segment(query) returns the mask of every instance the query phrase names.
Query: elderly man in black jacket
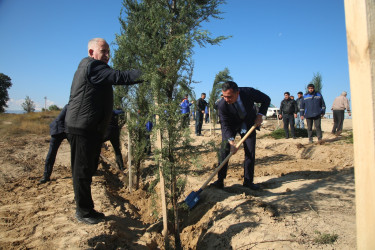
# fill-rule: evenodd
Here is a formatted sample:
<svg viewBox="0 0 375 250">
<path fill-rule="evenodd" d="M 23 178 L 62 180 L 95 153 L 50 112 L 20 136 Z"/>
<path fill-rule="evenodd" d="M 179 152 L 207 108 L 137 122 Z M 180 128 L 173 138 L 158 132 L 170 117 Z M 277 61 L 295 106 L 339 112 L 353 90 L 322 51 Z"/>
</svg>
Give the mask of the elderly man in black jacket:
<svg viewBox="0 0 375 250">
<path fill-rule="evenodd" d="M 76 206 L 76 217 L 78 220 L 88 224 L 94 224 L 98 223 L 105 217 L 103 213 L 98 212 L 94 209 L 94 205 L 91 194 L 91 187 L 92 177 L 97 170 L 100 152 L 104 134 L 111 118 L 113 106 L 113 92 L 112 85 L 128 85 L 136 83 L 141 74 L 140 70 L 121 71 L 112 69 L 108 64 L 109 58 L 109 45 L 103 38 L 94 38 L 88 42 L 88 57 L 82 59 L 74 76 L 71 88 L 68 108 L 65 120 L 65 129 L 68 140 L 71 146 L 71 163 L 73 178 L 73 183 Z"/>
<path fill-rule="evenodd" d="M 58 150 L 63 140 L 66 139 L 66 135 L 64 131 L 64 125 L 65 117 L 67 109 L 67 105 L 64 106 L 64 107 L 56 118 L 51 122 L 50 127 L 50 134 L 51 136 L 49 149 L 45 162 L 44 174 L 42 178 L 39 182 L 40 183 L 45 183 L 49 181 L 50 181 L 50 177 L 52 173 L 53 168 Z"/>
<path fill-rule="evenodd" d="M 223 98 L 218 102 L 217 106 L 221 123 L 222 137 L 222 148 L 220 152 L 220 162 L 222 162 L 230 152 L 236 153 L 238 149 L 234 141 L 236 135 L 238 132 L 242 138 L 253 125 L 260 126 L 266 113 L 270 103 L 270 98 L 265 94 L 253 88 L 247 87 L 238 87 L 236 83 L 231 81 L 228 81 L 222 85 Z M 245 159 L 244 162 L 244 179 L 243 186 L 247 187 L 253 190 L 259 190 L 259 185 L 253 183 L 255 159 L 256 132 L 254 131 L 244 142 Z M 218 180 L 211 185 L 218 188 L 223 188 L 227 172 L 228 162 L 218 173 Z M 260 103 L 258 114 L 254 107 L 254 103 Z"/>
</svg>

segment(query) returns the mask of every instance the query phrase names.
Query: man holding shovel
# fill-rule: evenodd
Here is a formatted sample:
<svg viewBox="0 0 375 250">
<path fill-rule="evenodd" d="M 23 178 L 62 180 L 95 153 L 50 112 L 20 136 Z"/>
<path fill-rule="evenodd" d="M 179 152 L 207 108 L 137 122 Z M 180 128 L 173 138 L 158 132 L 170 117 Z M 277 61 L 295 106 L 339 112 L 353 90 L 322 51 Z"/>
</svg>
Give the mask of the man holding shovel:
<svg viewBox="0 0 375 250">
<path fill-rule="evenodd" d="M 253 88 L 247 87 L 238 87 L 236 83 L 231 81 L 228 81 L 222 85 L 223 99 L 220 100 L 217 105 L 221 123 L 222 137 L 222 146 L 220 152 L 220 163 L 232 152 L 234 155 L 238 149 L 234 141 L 236 134 L 240 132 L 241 139 L 245 134 L 253 125 L 259 127 L 263 120 L 263 115 L 266 114 L 268 108 L 271 100 L 267 95 Z M 244 179 L 243 186 L 255 190 L 259 190 L 259 185 L 253 183 L 255 155 L 256 133 L 254 130 L 244 142 L 245 157 L 244 162 Z M 228 163 L 226 163 L 220 170 L 218 173 L 218 180 L 210 185 L 217 188 L 224 188 L 224 179 L 226 178 Z M 258 112 L 253 103 L 261 104 Z"/>
</svg>

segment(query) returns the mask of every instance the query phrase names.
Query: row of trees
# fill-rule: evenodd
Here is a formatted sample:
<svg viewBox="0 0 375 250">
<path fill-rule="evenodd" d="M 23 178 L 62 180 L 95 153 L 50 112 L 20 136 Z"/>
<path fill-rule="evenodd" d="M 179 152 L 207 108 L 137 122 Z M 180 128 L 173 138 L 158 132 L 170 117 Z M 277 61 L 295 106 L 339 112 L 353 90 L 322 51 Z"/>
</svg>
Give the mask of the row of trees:
<svg viewBox="0 0 375 250">
<path fill-rule="evenodd" d="M 115 86 L 115 103 L 127 110 L 132 118 L 128 123 L 129 132 L 136 148 L 132 149 L 137 170 L 145 156 L 144 146 L 146 142 L 146 125 L 147 121 L 153 121 L 152 139 L 158 146 L 154 153 L 159 168 L 157 174 L 160 181 L 160 197 L 162 201 L 164 228 L 163 232 L 166 248 L 169 246 L 167 224 L 167 213 L 173 225 L 171 230 L 175 240 L 174 244 L 177 249 L 181 248 L 178 211 L 179 207 L 178 201 L 184 189 L 188 169 L 191 164 L 189 156 L 193 149 L 190 144 L 189 130 L 181 127 L 181 115 L 179 111 L 179 105 L 185 93 L 195 96 L 191 89 L 194 64 L 192 59 L 193 49 L 196 44 L 203 46 L 210 44 L 215 45 L 227 37 L 220 36 L 213 39 L 208 31 L 200 29 L 201 23 L 207 21 L 211 18 L 219 18 L 220 12 L 217 7 L 225 1 L 219 0 L 178 0 L 156 1 L 146 0 L 142 1 L 134 0 L 123 0 L 123 11 L 119 19 L 122 27 L 121 34 L 116 36 L 116 43 L 118 47 L 114 52 L 113 65 L 116 69 L 125 70 L 131 68 L 138 68 L 142 70 L 144 83 L 133 86 Z M 165 210 L 170 208 L 170 214 Z"/>
</svg>

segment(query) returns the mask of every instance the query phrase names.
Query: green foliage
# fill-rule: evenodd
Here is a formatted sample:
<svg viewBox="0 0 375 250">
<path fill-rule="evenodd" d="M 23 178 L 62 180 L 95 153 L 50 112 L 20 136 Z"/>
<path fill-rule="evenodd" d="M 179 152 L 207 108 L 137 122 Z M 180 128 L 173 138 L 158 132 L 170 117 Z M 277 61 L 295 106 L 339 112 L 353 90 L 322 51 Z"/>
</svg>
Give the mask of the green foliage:
<svg viewBox="0 0 375 250">
<path fill-rule="evenodd" d="M 285 138 L 285 132 L 283 128 L 279 128 L 271 132 L 270 136 L 275 139 L 281 139 Z M 308 136 L 307 131 L 306 129 L 296 128 L 295 129 L 295 136 L 298 137 L 307 138 Z M 313 136 L 316 136 L 316 132 L 317 131 L 313 130 Z"/>
<path fill-rule="evenodd" d="M 314 238 L 314 242 L 320 244 L 333 244 L 338 239 L 338 235 L 336 234 L 332 234 L 322 233 L 318 231 L 314 231 L 316 232 L 314 233 L 318 235 Z"/>
<path fill-rule="evenodd" d="M 310 84 L 314 84 L 315 88 L 315 91 L 321 93 L 322 93 L 323 84 L 322 81 L 322 77 L 320 73 L 318 71 L 315 75 L 315 72 L 314 75 L 312 79 L 309 83 Z M 307 85 L 306 87 L 306 93 L 308 92 Z"/>
<path fill-rule="evenodd" d="M 48 110 L 53 111 L 59 111 L 63 110 L 56 105 L 52 105 L 50 106 L 49 106 Z"/>
<path fill-rule="evenodd" d="M 218 119 L 217 114 L 217 110 L 215 109 L 215 105 L 218 100 L 220 100 L 221 90 L 223 84 L 227 81 L 232 81 L 233 79 L 230 75 L 229 69 L 225 67 L 225 69 L 221 71 L 217 74 L 216 75 L 214 80 L 212 89 L 209 95 L 209 104 L 211 112 L 211 116 L 210 119 L 212 119 L 213 124 L 217 124 L 216 123 Z"/>
<path fill-rule="evenodd" d="M 5 108 L 8 107 L 6 103 L 9 100 L 8 89 L 9 88 L 12 86 L 11 79 L 10 77 L 2 73 L 0 73 L 0 113 L 4 113 L 5 112 Z"/>
<path fill-rule="evenodd" d="M 207 21 L 211 18 L 219 18 L 218 6 L 225 2 L 221 0 L 209 0 L 205 1 L 187 0 L 156 1 L 148 0 L 123 0 L 123 10 L 119 19 L 121 26 L 121 34 L 116 36 L 117 49 L 115 49 L 113 60 L 114 67 L 121 70 L 127 70 L 133 68 L 141 69 L 144 82 L 138 86 L 122 87 L 115 87 L 115 103 L 124 105 L 125 99 L 129 101 L 126 105 L 131 112 L 139 108 L 141 116 L 137 118 L 139 127 L 143 127 L 143 116 L 152 115 L 158 116 L 158 120 L 153 129 L 153 139 L 156 131 L 160 131 L 162 138 L 162 148 L 154 151 L 155 160 L 159 163 L 162 168 L 164 176 L 168 201 L 172 204 L 175 212 L 178 198 L 183 193 L 184 179 L 181 175 L 185 174 L 189 164 L 189 157 L 191 148 L 189 135 L 181 126 L 180 103 L 186 93 L 192 95 L 191 87 L 194 64 L 192 58 L 194 45 L 218 44 L 227 37 L 220 36 L 212 39 L 210 32 L 200 29 L 201 23 Z M 175 224 L 179 219 L 175 217 Z M 130 131 L 135 134 L 137 130 Z M 142 147 L 142 142 L 137 142 Z M 149 103 L 143 106 L 142 103 Z"/>
<path fill-rule="evenodd" d="M 25 112 L 26 111 L 28 113 L 36 111 L 35 110 L 35 105 L 33 101 L 28 97 L 30 96 L 26 96 L 25 101 L 25 102 L 21 104 L 21 105 Z"/>
</svg>

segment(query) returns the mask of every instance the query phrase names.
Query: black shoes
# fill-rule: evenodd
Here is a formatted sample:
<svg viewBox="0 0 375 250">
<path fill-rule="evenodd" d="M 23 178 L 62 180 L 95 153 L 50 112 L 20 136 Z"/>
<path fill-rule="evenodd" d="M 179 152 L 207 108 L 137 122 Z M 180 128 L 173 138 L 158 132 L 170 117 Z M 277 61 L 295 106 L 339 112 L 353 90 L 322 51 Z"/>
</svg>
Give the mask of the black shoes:
<svg viewBox="0 0 375 250">
<path fill-rule="evenodd" d="M 218 180 L 216 181 L 211 184 L 210 183 L 210 187 L 218 188 L 219 189 L 223 189 L 224 187 L 224 185 L 223 180 Z"/>
<path fill-rule="evenodd" d="M 257 184 L 245 182 L 243 184 L 244 187 L 247 187 L 253 190 L 259 190 L 260 188 L 261 187 Z"/>
<path fill-rule="evenodd" d="M 50 181 L 50 177 L 43 176 L 42 179 L 39 180 L 39 183 L 42 184 L 46 183 L 46 182 Z"/>
<path fill-rule="evenodd" d="M 78 221 L 88 224 L 97 224 L 102 221 L 105 217 L 106 216 L 102 213 L 98 212 L 94 210 L 91 213 L 85 216 L 83 216 L 76 212 L 76 214 L 75 215 Z"/>
</svg>

